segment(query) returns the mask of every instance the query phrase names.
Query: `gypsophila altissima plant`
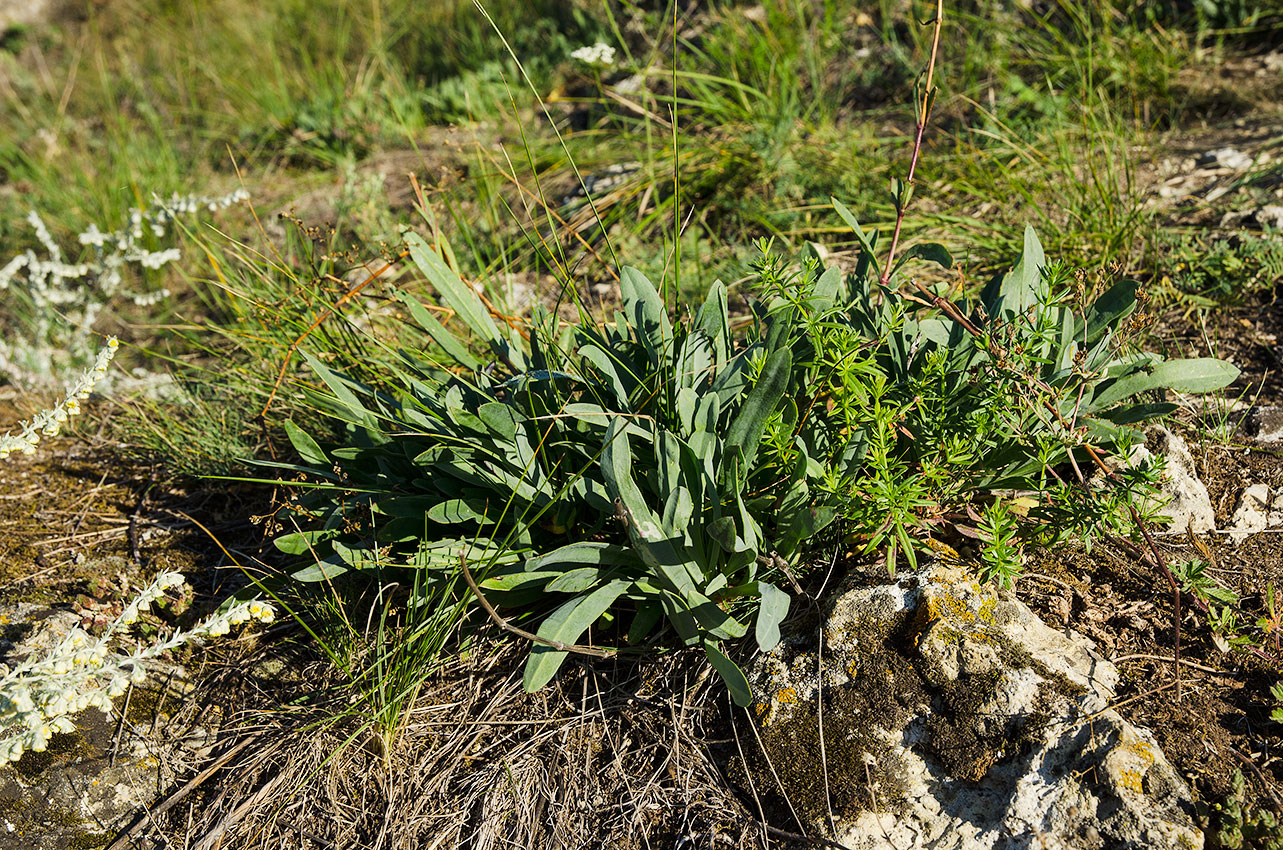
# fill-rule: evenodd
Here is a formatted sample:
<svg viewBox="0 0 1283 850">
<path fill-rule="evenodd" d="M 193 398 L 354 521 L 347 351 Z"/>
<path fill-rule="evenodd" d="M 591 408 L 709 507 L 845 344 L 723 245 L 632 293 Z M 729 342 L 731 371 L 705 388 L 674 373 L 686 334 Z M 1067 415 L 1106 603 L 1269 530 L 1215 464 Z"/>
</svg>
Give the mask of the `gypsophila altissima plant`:
<svg viewBox="0 0 1283 850">
<path fill-rule="evenodd" d="M 105 233 L 94 223 L 76 237 L 84 255 L 73 261 L 68 258 L 38 213 L 32 209 L 26 218 L 44 255 L 33 248 L 17 255 L 0 268 L 0 293 L 9 292 L 21 302 L 10 313 L 21 323 L 20 334 L 8 327 L 9 341 L 0 345 L 0 371 L 8 372 L 11 379 L 24 380 L 27 376 L 52 374 L 56 353 L 69 350 L 74 360 L 102 309 L 112 298 L 124 297 L 141 306 L 152 306 L 170 295 L 164 288 L 150 291 L 127 289 L 125 271 L 130 265 L 152 272 L 181 258 L 179 249 L 158 247 L 178 216 L 224 209 L 248 199 L 248 192 L 240 190 L 221 196 L 177 196 L 155 200 L 145 209 L 131 209 L 126 226 Z"/>
<path fill-rule="evenodd" d="M 10 668 L 0 664 L 0 764 L 18 760 L 26 751 L 43 752 L 53 734 L 73 732 L 75 715 L 91 707 L 108 714 L 113 710 L 113 699 L 124 694 L 129 686 L 144 681 L 149 665 L 175 648 L 227 634 L 233 626 L 253 621 L 268 623 L 274 619 L 274 608 L 256 599 L 232 601 L 189 630 L 177 630 L 169 637 L 125 651 L 114 650 L 111 644 L 169 591 L 184 584 L 183 575 L 165 571 L 137 595 L 99 637 L 94 637 L 80 628 L 72 628 L 50 651 L 27 659 Z"/>
<path fill-rule="evenodd" d="M 88 398 L 96 385 L 106 373 L 107 369 L 120 345 L 115 337 L 108 337 L 105 346 L 98 354 L 94 365 L 87 369 L 69 386 L 63 399 L 53 408 L 40 412 L 14 432 L 0 436 L 0 460 L 7 459 L 12 453 L 32 454 L 42 437 L 56 437 L 69 418 L 81 412 L 81 402 Z"/>
</svg>

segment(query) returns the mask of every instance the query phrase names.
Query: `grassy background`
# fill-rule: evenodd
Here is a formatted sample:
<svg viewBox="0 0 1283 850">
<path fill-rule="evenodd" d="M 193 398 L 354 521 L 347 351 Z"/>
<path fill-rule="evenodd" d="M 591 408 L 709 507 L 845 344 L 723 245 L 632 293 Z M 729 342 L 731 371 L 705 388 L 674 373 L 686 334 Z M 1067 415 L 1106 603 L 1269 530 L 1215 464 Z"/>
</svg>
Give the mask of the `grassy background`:
<svg viewBox="0 0 1283 850">
<path fill-rule="evenodd" d="M 637 264 L 684 309 L 718 277 L 734 288 L 749 276 L 755 239 L 772 239 L 783 251 L 821 242 L 839 263 L 853 256 L 850 232 L 829 204 L 837 196 L 869 227 L 893 222 L 890 182 L 909 170 L 916 85 L 930 49 L 930 3 L 770 0 L 761 3 L 487 2 L 288 0 L 85 0 L 70 3 L 51 21 L 0 35 L 0 261 L 38 246 L 25 215 L 37 210 L 71 260 L 84 250 L 74 237 L 91 224 L 114 230 L 155 195 L 249 191 L 254 206 L 186 217 L 176 238 L 183 260 L 156 272 L 128 271 L 138 288 L 174 293 L 150 308 L 111 299 L 95 327 L 128 341 L 122 364 L 175 375 L 163 392 L 116 393 L 132 416 L 116 420 L 121 440 L 183 475 L 240 472 L 245 458 L 285 451 L 278 423 L 290 417 L 318 435 L 325 424 L 298 391 L 307 379 L 294 348 L 337 362 L 373 385 L 396 370 L 395 302 L 382 281 L 347 299 L 351 288 L 400 251 L 400 227 L 456 250 L 455 265 L 509 313 L 579 301 L 591 312 L 614 308 L 616 264 Z M 1087 270 L 1087 285 L 1118 270 L 1143 280 L 1155 302 L 1200 312 L 1254 299 L 1283 283 L 1283 253 L 1275 236 L 1220 225 L 1220 214 L 1274 200 L 1281 171 L 1260 157 L 1283 147 L 1283 72 L 1262 59 L 1283 35 L 1283 7 L 1276 1 L 1017 3 L 979 1 L 948 5 L 936 81 L 940 87 L 905 237 L 943 242 L 961 262 L 956 272 L 929 282 L 951 292 L 972 291 L 1017 255 L 1024 223 L 1035 224 L 1050 255 Z M 348 610 L 325 593 L 312 603 L 332 629 L 320 635 L 390 740 L 441 644 L 438 625 L 408 630 L 381 594 Z M 1203 197 L 1159 203 L 1165 179 L 1195 169 L 1198 154 L 1225 145 L 1258 157 L 1217 206 Z M 14 340 L 32 326 L 21 290 L 0 291 L 0 326 Z M 616 66 L 597 72 L 570 59 L 571 50 L 601 40 L 616 48 Z M 58 375 L 3 376 L 39 391 Z M 399 266 L 391 275 L 398 285 L 420 285 Z"/>
<path fill-rule="evenodd" d="M 263 381 L 322 307 L 339 299 L 371 258 L 396 254 L 400 226 L 424 227 L 456 246 L 461 267 L 483 283 L 494 301 L 518 313 L 534 299 L 609 309 L 616 262 L 636 264 L 688 302 L 719 278 L 733 284 L 747 275 L 756 237 L 794 248 L 815 240 L 842 256 L 853 244 L 828 201 L 837 196 L 873 227 L 892 221 L 891 180 L 906 173 L 914 126 L 915 89 L 929 49 L 931 4 L 772 1 L 757 3 L 490 2 L 297 2 L 117 0 L 66 4 L 50 24 L 8 30 L 0 41 L 0 259 L 36 246 L 25 214 L 37 209 L 71 259 L 82 249 L 73 238 L 91 224 L 114 229 L 155 196 L 249 190 L 255 215 L 240 209 L 185 220 L 182 261 L 134 283 L 175 295 L 146 310 L 115 299 L 96 326 L 137 343 L 126 364 L 216 368 L 187 375 L 181 409 L 139 400 L 147 425 L 136 438 L 188 471 L 219 470 L 264 441 L 248 424 L 270 391 Z M 1158 301 L 1205 309 L 1274 286 L 1283 263 L 1270 242 L 1205 228 L 1206 220 L 1153 203 L 1165 160 L 1180 162 L 1191 134 L 1278 107 L 1279 74 L 1225 76 L 1275 42 L 1283 26 L 1279 3 L 1097 2 L 1034 5 L 976 1 L 947 7 L 933 114 L 905 238 L 939 240 L 962 261 L 953 287 L 972 288 L 1016 256 L 1023 223 L 1036 225 L 1050 254 L 1088 269 L 1116 267 L 1150 284 Z M 303 346 L 320 352 L 346 347 L 378 368 L 380 352 L 325 322 Z M 598 73 L 568 57 L 573 48 L 601 40 L 617 48 L 616 65 Z M 383 295 L 376 285 L 344 308 L 375 325 Z M 14 288 L 0 295 L 10 325 L 22 329 L 29 305 Z M 1243 177 L 1243 192 L 1267 192 L 1278 176 L 1264 164 Z M 1253 153 L 1279 144 L 1257 136 Z M 407 174 L 417 174 L 423 209 Z M 39 376 L 8 376 L 34 387 Z"/>
</svg>

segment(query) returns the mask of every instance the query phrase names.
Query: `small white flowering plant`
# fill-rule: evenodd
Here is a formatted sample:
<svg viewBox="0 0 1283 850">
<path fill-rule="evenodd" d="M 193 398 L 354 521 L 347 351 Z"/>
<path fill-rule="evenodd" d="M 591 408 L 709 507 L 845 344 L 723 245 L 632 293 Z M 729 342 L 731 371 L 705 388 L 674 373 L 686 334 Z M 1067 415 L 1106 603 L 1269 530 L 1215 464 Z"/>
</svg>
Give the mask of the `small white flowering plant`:
<svg viewBox="0 0 1283 850">
<path fill-rule="evenodd" d="M 611 67 L 615 64 L 615 48 L 602 42 L 597 42 L 593 44 L 581 47 L 571 52 L 571 58 L 577 60 L 595 71 L 601 71 Z"/>
<path fill-rule="evenodd" d="M 181 258 L 179 248 L 151 250 L 180 215 L 193 214 L 200 210 L 217 211 L 249 199 L 247 191 L 239 190 L 223 196 L 172 196 L 167 199 L 156 198 L 146 209 L 131 209 L 126 226 L 106 233 L 93 224 L 76 237 L 87 255 L 74 262 L 67 257 L 37 211 L 31 210 L 26 218 L 44 255 L 30 248 L 0 266 L 0 293 L 14 291 L 24 303 L 19 312 L 24 322 L 23 339 L 14 339 L 13 329 L 9 329 L 9 341 L 0 343 L 0 369 L 14 379 L 51 374 L 57 352 L 68 351 L 76 358 L 102 308 L 113 298 L 123 297 L 140 306 L 152 306 L 170 295 L 166 289 L 132 291 L 125 288 L 125 270 L 131 265 L 154 271 Z"/>
<path fill-rule="evenodd" d="M 56 437 L 69 418 L 81 412 L 81 402 L 88 399 L 94 388 L 106 373 L 108 367 L 119 347 L 118 339 L 109 336 L 105 345 L 97 355 L 94 365 L 87 369 L 69 386 L 63 399 L 55 406 L 37 414 L 14 431 L 0 437 L 0 460 L 7 459 L 12 453 L 32 454 L 42 437 Z"/>
<path fill-rule="evenodd" d="M 227 634 L 232 627 L 252 621 L 268 623 L 276 617 L 273 607 L 257 599 L 231 601 L 191 629 L 175 631 L 167 638 L 125 651 L 113 649 L 111 643 L 168 593 L 185 585 L 183 576 L 175 572 L 163 572 L 138 594 L 97 638 L 77 626 L 72 628 L 45 654 L 32 656 L 11 667 L 0 665 L 0 764 L 16 761 L 27 751 L 42 752 L 54 734 L 73 732 L 75 716 L 91 707 L 110 715 L 113 710 L 113 699 L 124 694 L 130 685 L 144 682 L 149 665 L 154 665 L 161 656 L 183 646 Z"/>
</svg>

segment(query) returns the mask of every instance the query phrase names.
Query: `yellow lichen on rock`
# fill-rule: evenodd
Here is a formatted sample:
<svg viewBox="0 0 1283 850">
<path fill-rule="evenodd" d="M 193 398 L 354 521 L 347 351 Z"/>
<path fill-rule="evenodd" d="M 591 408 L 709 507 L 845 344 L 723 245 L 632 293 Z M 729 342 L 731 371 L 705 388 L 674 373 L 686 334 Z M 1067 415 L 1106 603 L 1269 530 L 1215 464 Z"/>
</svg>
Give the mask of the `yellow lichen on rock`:
<svg viewBox="0 0 1283 850">
<path fill-rule="evenodd" d="M 1148 743 L 1133 735 L 1127 735 L 1106 758 L 1105 763 L 1108 772 L 1119 789 L 1139 794 L 1144 793 L 1144 778 L 1156 761 L 1153 749 Z"/>
</svg>

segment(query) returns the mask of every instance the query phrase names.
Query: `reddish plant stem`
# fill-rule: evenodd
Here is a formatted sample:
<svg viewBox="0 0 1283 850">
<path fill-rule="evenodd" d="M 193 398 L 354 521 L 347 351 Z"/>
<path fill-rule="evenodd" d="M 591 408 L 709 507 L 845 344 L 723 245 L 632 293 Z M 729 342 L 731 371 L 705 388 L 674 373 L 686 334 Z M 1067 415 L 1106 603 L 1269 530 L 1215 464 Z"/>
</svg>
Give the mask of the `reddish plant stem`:
<svg viewBox="0 0 1283 850">
<path fill-rule="evenodd" d="M 922 99 L 919 105 L 914 144 L 905 186 L 911 191 L 920 157 L 925 128 L 928 122 L 933 101 L 933 82 L 943 21 L 943 0 L 937 0 L 931 53 L 927 67 Z M 884 286 L 889 284 L 908 200 L 902 197 L 897 204 L 897 214 L 890 247 L 880 283 Z"/>
</svg>

